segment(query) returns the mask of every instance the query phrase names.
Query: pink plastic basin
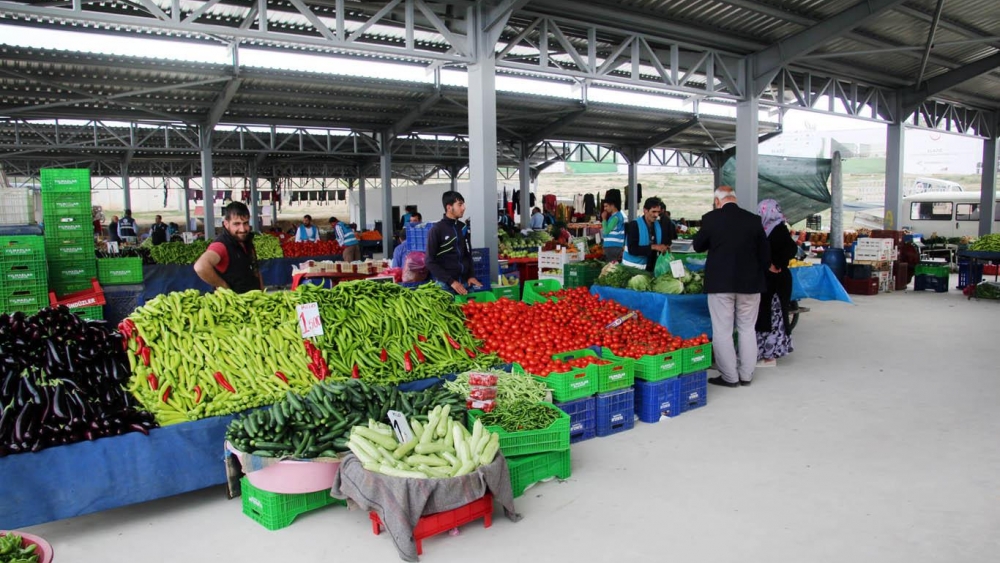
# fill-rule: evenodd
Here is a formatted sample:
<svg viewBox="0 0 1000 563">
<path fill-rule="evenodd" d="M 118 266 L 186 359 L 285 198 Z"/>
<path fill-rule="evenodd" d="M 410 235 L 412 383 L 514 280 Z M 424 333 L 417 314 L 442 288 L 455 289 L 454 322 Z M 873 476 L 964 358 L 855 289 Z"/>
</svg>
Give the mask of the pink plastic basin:
<svg viewBox="0 0 1000 563">
<path fill-rule="evenodd" d="M 340 462 L 302 461 L 284 460 L 260 470 L 245 473 L 248 480 L 253 486 L 266 491 L 284 494 L 299 494 L 331 489 Z M 235 447 L 227 443 L 228 448 L 235 453 L 240 453 Z"/>
<path fill-rule="evenodd" d="M 37 546 L 35 552 L 39 557 L 38 559 L 39 563 L 51 563 L 53 556 L 53 550 L 50 544 L 44 539 L 38 536 L 28 533 L 16 531 L 0 531 L 0 536 L 4 536 L 9 533 L 13 533 L 22 537 L 22 544 L 25 546 L 33 544 Z"/>
</svg>

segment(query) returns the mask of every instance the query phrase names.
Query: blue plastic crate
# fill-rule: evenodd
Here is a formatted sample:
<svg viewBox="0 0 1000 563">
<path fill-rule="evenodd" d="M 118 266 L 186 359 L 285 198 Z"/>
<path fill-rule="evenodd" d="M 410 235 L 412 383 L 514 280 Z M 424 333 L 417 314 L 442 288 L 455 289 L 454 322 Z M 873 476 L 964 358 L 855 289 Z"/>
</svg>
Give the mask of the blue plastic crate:
<svg viewBox="0 0 1000 563">
<path fill-rule="evenodd" d="M 557 402 L 553 404 L 570 416 L 570 442 L 574 443 L 590 439 L 596 437 L 596 402 L 594 397 L 587 397 L 585 398 L 561 403 Z"/>
<path fill-rule="evenodd" d="M 937 292 L 948 292 L 948 286 L 949 278 L 937 277 L 926 274 L 917 274 L 914 279 L 914 290 L 916 291 L 931 290 Z M 980 276 L 979 281 L 981 281 L 981 268 L 980 271 Z"/>
<path fill-rule="evenodd" d="M 961 260 L 958 265 L 958 282 L 957 289 L 963 289 L 969 285 L 975 285 L 981 282 L 983 277 L 983 264 L 977 263 L 973 264 L 967 260 Z"/>
<path fill-rule="evenodd" d="M 648 423 L 657 423 L 663 415 L 673 417 L 680 414 L 680 400 L 678 395 L 680 388 L 680 379 L 674 378 L 656 381 L 635 380 L 635 412 L 638 416 L 640 421 Z"/>
<path fill-rule="evenodd" d="M 144 304 L 143 293 L 145 287 L 141 284 L 128 285 L 110 286 L 104 288 L 105 303 L 104 308 L 104 319 L 108 321 L 112 326 L 115 326 L 128 316 L 138 307 Z"/>
<path fill-rule="evenodd" d="M 490 266 L 490 248 L 476 248 L 472 250 L 472 256 L 474 275 L 478 281 L 482 283 L 485 289 L 489 289 L 491 285 Z"/>
<path fill-rule="evenodd" d="M 602 437 L 632 429 L 634 425 L 635 416 L 634 401 L 634 389 L 630 388 L 613 392 L 596 395 L 596 435 Z"/>
<path fill-rule="evenodd" d="M 422 252 L 426 251 L 427 239 L 427 235 L 434 223 L 421 223 L 416 225 L 408 224 L 404 226 L 406 234 L 405 246 L 408 252 L 413 251 L 418 251 Z"/>
<path fill-rule="evenodd" d="M 707 371 L 701 371 L 689 374 L 678 377 L 679 386 L 678 393 L 679 412 L 682 413 L 707 405 Z"/>
</svg>

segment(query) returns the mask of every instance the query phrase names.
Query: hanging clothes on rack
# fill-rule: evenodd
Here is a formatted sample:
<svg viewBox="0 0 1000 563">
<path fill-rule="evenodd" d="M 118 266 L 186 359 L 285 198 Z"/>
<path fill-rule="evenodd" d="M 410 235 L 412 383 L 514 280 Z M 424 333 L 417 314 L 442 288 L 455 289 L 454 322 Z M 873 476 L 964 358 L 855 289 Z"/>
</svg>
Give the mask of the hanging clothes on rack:
<svg viewBox="0 0 1000 563">
<path fill-rule="evenodd" d="M 588 216 L 592 216 L 595 214 L 596 204 L 595 198 L 593 194 L 585 194 L 583 198 L 583 213 Z"/>
<path fill-rule="evenodd" d="M 584 207 L 584 195 L 579 193 L 574 195 L 573 200 L 574 213 L 579 213 Z"/>
</svg>

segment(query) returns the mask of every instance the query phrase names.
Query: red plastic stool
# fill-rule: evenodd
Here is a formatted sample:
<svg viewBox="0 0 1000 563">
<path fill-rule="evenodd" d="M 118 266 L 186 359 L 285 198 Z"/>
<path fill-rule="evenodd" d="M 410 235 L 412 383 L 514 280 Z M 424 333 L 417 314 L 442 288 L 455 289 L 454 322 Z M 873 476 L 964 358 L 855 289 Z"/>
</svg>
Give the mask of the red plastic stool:
<svg viewBox="0 0 1000 563">
<path fill-rule="evenodd" d="M 452 510 L 421 516 L 413 532 L 418 555 L 422 555 L 422 540 L 471 522 L 480 518 L 484 518 L 484 528 L 489 528 L 492 523 L 493 503 L 491 494 L 487 492 L 483 497 L 465 505 Z M 373 533 L 378 536 L 383 525 L 377 513 L 371 510 L 369 516 L 372 523 Z"/>
</svg>

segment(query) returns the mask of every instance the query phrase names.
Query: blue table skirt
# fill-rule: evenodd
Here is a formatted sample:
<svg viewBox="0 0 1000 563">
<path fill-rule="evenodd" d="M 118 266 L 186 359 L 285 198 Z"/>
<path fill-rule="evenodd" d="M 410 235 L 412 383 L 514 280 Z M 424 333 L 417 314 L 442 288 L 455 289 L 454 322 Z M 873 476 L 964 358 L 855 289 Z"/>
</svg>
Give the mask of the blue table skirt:
<svg viewBox="0 0 1000 563">
<path fill-rule="evenodd" d="M 604 299 L 611 299 L 630 309 L 639 311 L 647 318 L 664 326 L 673 334 L 686 338 L 691 338 L 704 333 L 712 337 L 711 321 L 705 294 L 685 295 L 665 295 L 652 292 L 643 292 L 592 285 L 591 292 Z M 792 300 L 800 300 L 809 298 L 826 301 L 835 300 L 852 303 L 851 299 L 828 266 L 824 265 L 792 268 L 793 285 Z"/>
<path fill-rule="evenodd" d="M 144 287 L 143 300 L 148 301 L 161 294 L 177 291 L 182 291 L 193 288 L 203 292 L 209 292 L 212 288 L 198 277 L 192 265 L 157 264 L 158 265 L 145 265 L 143 269 Z M 290 286 L 292 281 L 292 267 L 308 260 L 326 260 L 335 261 L 340 260 L 342 255 L 330 256 L 283 258 L 260 261 L 261 272 L 265 286 Z"/>
<path fill-rule="evenodd" d="M 14 529 L 147 501 L 196 490 L 226 482 L 223 447 L 226 428 L 233 416 L 221 416 L 152 430 L 148 436 L 136 432 L 114 437 L 50 448 L 39 452 L 11 455 L 0 459 L 0 529 Z"/>
</svg>

